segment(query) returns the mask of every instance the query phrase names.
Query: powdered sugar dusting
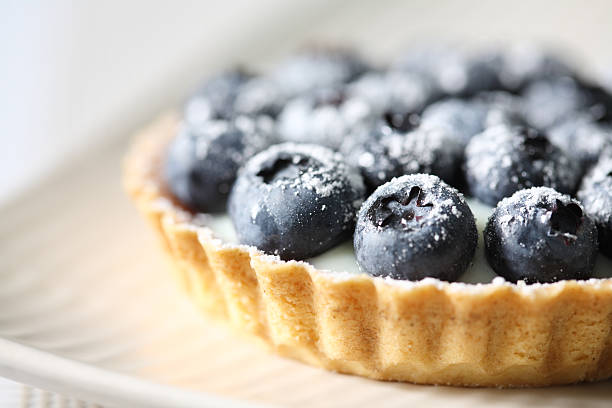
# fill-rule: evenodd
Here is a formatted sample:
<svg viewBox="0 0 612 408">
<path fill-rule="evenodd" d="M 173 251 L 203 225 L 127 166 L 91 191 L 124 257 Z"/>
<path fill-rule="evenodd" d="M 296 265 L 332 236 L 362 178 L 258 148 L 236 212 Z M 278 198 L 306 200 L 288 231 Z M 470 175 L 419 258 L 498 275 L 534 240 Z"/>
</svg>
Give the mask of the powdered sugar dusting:
<svg viewBox="0 0 612 408">
<path fill-rule="evenodd" d="M 519 190 L 536 186 L 548 186 L 566 193 L 572 192 L 577 184 L 579 172 L 575 163 L 542 136 L 532 137 L 523 133 L 532 131 L 500 125 L 487 129 L 482 133 L 473 137 L 466 149 L 465 173 L 472 194 L 484 201 L 493 204 Z M 533 150 L 529 144 L 531 140 L 536 140 L 537 145 Z"/>
<path fill-rule="evenodd" d="M 314 191 L 321 197 L 328 197 L 348 183 L 357 191 L 364 191 L 365 188 L 361 177 L 357 170 L 347 164 L 343 159 L 341 155 L 319 145 L 307 144 L 283 143 L 272 147 L 253 158 L 245 167 L 245 172 L 257 173 L 258 169 L 262 168 L 264 162 L 284 151 L 296 152 L 290 157 L 294 162 L 300 159 L 300 154 L 309 157 L 314 157 L 322 165 L 308 168 L 295 179 L 287 179 L 283 178 L 275 180 L 268 188 L 282 188 L 286 186 L 298 189 L 302 188 Z M 353 205 L 360 204 L 362 200 L 357 200 Z"/>
<path fill-rule="evenodd" d="M 396 280 L 388 278 L 373 278 L 378 282 L 408 289 L 425 285 L 432 285 L 442 289 L 476 292 L 484 290 L 490 286 L 503 286 L 518 290 L 528 296 L 534 296 L 539 292 L 539 288 L 564 285 L 565 281 L 558 282 L 553 284 L 543 284 L 519 285 L 508 282 L 502 277 L 496 276 L 484 257 L 482 238 L 482 232 L 485 222 L 477 223 L 480 238 L 475 258 L 465 274 L 461 276 L 458 282 L 449 283 L 430 278 L 415 282 Z M 217 245 L 224 248 L 242 248 L 269 262 L 277 263 L 282 261 L 277 256 L 264 254 L 253 247 L 238 245 L 237 237 L 230 219 L 226 214 L 197 216 L 180 210 L 173 206 L 171 202 L 165 199 L 161 199 L 154 204 L 162 211 L 167 211 L 172 207 L 175 213 L 182 214 L 181 219 L 177 221 L 185 228 L 194 228 L 199 231 L 200 240 L 211 240 L 215 236 Z M 356 275 L 363 275 L 357 265 L 352 242 L 346 242 L 316 257 L 300 264 L 312 265 L 312 271 L 317 270 L 328 277 L 340 280 L 350 280 Z M 610 274 L 612 270 L 612 261 L 600 255 L 594 273 L 594 279 L 582 281 L 571 281 L 580 285 L 612 285 L 612 280 Z M 478 220 L 487 220 L 494 209 L 470 198 L 468 202 Z M 199 218 L 196 223 L 194 217 Z"/>
</svg>

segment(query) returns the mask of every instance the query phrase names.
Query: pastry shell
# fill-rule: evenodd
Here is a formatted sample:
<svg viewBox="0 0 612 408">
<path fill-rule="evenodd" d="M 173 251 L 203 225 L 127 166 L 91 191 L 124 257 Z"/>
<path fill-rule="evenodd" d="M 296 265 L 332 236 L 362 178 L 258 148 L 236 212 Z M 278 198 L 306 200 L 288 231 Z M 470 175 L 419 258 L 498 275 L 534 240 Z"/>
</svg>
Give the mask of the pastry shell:
<svg viewBox="0 0 612 408">
<path fill-rule="evenodd" d="M 368 276 L 317 270 L 306 262 L 285 262 L 250 247 L 222 243 L 201 221 L 201 217 L 191 215 L 171 199 L 160 173 L 167 144 L 174 136 L 179 125 L 179 115 L 171 112 L 159 118 L 137 136 L 124 162 L 123 183 L 129 195 L 157 232 L 179 279 L 202 313 L 227 321 L 234 327 L 259 339 L 276 353 L 331 370 L 378 379 L 427 384 L 512 387 L 548 385 L 600 380 L 612 377 L 612 279 L 592 279 L 588 281 L 563 281 L 552 284 L 516 285 L 497 279 L 491 284 L 448 283 L 429 278 L 418 282 L 398 281 Z"/>
</svg>

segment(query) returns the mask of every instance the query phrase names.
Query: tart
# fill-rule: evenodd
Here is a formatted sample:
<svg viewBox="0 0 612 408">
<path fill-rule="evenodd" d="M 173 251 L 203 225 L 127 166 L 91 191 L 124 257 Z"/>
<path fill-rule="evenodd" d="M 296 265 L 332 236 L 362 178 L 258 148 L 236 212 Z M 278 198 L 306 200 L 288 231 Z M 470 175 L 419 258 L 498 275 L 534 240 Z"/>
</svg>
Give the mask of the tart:
<svg viewBox="0 0 612 408">
<path fill-rule="evenodd" d="M 137 135 L 124 161 L 123 182 L 129 195 L 160 237 L 161 245 L 170 258 L 174 273 L 203 314 L 225 321 L 240 331 L 258 339 L 276 353 L 330 370 L 382 380 L 461 386 L 529 387 L 602 380 L 612 377 L 612 279 L 562 280 L 552 283 L 512 283 L 496 277 L 491 283 L 451 283 L 430 277 L 415 281 L 317 269 L 308 262 L 281 259 L 254 247 L 223 242 L 208 225 L 210 217 L 189 210 L 172 194 L 164 173 L 164 164 L 170 144 L 182 127 L 181 114 L 173 112 L 160 117 Z"/>
</svg>

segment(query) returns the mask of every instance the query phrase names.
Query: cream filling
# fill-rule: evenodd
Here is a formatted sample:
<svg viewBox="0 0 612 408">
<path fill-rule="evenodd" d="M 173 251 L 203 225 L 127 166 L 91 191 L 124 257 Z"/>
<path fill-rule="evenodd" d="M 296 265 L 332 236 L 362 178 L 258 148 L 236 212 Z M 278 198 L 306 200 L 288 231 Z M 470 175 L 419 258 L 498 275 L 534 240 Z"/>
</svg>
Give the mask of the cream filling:
<svg viewBox="0 0 612 408">
<path fill-rule="evenodd" d="M 472 263 L 466 272 L 460 277 L 459 282 L 470 283 L 489 283 L 497 276 L 485 260 L 483 245 L 483 231 L 489 216 L 493 211 L 493 207 L 489 207 L 474 199 L 466 199 L 475 217 L 479 234 L 478 247 Z M 320 270 L 358 274 L 362 273 L 357 264 L 352 242 L 348 241 L 316 257 L 306 260 L 316 268 Z M 236 233 L 228 214 L 210 216 L 206 223 L 216 236 L 227 243 L 238 244 Z M 612 260 L 600 254 L 598 257 L 594 272 L 594 278 L 612 278 Z"/>
</svg>

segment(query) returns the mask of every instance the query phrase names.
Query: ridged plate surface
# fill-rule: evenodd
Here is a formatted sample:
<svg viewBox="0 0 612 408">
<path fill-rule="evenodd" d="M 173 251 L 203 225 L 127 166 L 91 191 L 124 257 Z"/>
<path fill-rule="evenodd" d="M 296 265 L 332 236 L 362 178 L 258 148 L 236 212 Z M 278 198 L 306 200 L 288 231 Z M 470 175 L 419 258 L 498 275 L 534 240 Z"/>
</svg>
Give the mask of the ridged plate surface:
<svg viewBox="0 0 612 408">
<path fill-rule="evenodd" d="M 153 235 L 123 194 L 119 181 L 120 158 L 125 146 L 114 146 L 99 151 L 59 173 L 44 185 L 1 210 L 0 225 L 0 375 L 94 402 L 122 406 L 193 406 L 226 402 L 218 398 L 266 405 L 317 406 L 370 406 L 384 401 L 385 406 L 407 406 L 413 404 L 458 404 L 462 406 L 488 405 L 492 402 L 510 405 L 572 406 L 578 404 L 609 406 L 612 395 L 612 382 L 573 386 L 526 390 L 464 389 L 380 382 L 328 372 L 269 354 L 249 339 L 242 338 L 225 327 L 203 319 L 177 285 Z"/>
</svg>

